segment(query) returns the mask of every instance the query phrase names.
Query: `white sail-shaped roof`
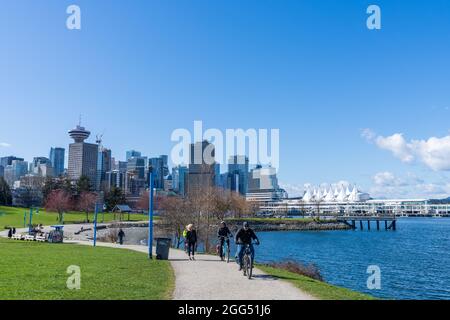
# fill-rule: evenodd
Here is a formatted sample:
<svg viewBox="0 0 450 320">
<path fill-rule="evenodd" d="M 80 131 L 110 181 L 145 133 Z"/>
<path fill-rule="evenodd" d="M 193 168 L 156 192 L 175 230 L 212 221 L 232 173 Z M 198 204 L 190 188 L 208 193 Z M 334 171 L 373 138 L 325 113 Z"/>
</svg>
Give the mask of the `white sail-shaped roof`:
<svg viewBox="0 0 450 320">
<path fill-rule="evenodd" d="M 319 188 L 315 197 L 316 202 L 317 201 L 321 201 L 323 197 L 322 193 L 320 188 Z"/>
<path fill-rule="evenodd" d="M 327 202 L 333 202 L 335 198 L 334 193 L 331 187 L 330 187 L 329 191 L 325 197 L 324 200 Z"/>
<path fill-rule="evenodd" d="M 338 187 L 336 185 L 334 192 L 334 197 L 337 198 L 337 196 L 338 196 L 340 192 Z"/>
<path fill-rule="evenodd" d="M 345 193 L 346 191 L 346 195 L 347 197 L 350 196 L 351 192 L 352 193 L 349 188 L 349 186 L 347 186 L 346 189 Z"/>
<path fill-rule="evenodd" d="M 306 202 L 311 202 L 313 198 L 313 197 L 310 190 L 308 188 L 307 190 L 303 197 L 303 201 Z"/>
<path fill-rule="evenodd" d="M 348 201 L 352 202 L 356 202 L 360 201 L 358 197 L 358 193 L 359 193 L 356 187 L 354 187 L 352 191 L 348 197 Z"/>
<path fill-rule="evenodd" d="M 336 197 L 336 201 L 339 202 L 345 202 L 347 200 L 347 196 L 345 190 L 344 192 L 344 188 L 342 187 L 340 192 L 338 196 Z"/>
</svg>

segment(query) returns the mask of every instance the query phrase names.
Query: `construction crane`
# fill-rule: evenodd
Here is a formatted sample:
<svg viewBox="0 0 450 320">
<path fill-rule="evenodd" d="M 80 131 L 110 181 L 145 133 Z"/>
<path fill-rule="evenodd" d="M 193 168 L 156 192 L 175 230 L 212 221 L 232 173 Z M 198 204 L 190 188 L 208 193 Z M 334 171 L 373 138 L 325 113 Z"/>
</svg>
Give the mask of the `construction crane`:
<svg viewBox="0 0 450 320">
<path fill-rule="evenodd" d="M 97 134 L 96 137 L 96 142 L 101 148 L 102 141 L 103 133 L 101 134 Z"/>
</svg>

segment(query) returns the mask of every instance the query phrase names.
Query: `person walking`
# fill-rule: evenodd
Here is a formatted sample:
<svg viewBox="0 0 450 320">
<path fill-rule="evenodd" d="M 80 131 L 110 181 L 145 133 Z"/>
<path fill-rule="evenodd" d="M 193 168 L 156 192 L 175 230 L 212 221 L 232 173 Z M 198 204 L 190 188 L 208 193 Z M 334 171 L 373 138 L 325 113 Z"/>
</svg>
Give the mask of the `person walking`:
<svg viewBox="0 0 450 320">
<path fill-rule="evenodd" d="M 188 246 L 188 252 L 189 260 L 195 260 L 195 250 L 197 242 L 197 234 L 193 224 L 190 224 L 186 227 L 187 231 L 186 235 L 186 239 Z M 191 256 L 192 254 L 192 258 Z"/>
<path fill-rule="evenodd" d="M 12 228 L 9 228 L 8 233 L 8 238 L 12 238 L 13 233 Z"/>
<path fill-rule="evenodd" d="M 123 230 L 121 229 L 120 228 L 118 235 L 120 245 L 123 245 L 123 239 L 125 236 L 125 234 Z"/>
</svg>

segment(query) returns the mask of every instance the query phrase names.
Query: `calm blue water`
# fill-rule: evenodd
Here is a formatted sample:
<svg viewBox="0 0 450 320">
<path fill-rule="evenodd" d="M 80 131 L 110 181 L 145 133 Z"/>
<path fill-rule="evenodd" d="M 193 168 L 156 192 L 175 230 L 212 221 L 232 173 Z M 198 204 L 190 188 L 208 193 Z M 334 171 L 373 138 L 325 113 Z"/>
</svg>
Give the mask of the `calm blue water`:
<svg viewBox="0 0 450 320">
<path fill-rule="evenodd" d="M 372 231 L 358 231 L 284 232 L 262 232 L 258 233 L 262 244 L 256 248 L 257 252 L 256 261 L 261 262 L 278 261 L 286 259 L 292 259 L 305 263 L 312 263 L 316 264 L 327 282 L 383 298 L 406 299 L 450 299 L 450 218 L 405 218 L 397 220 L 397 231 L 376 231 L 372 223 Z M 381 290 L 368 290 L 366 284 L 368 275 L 366 271 L 369 265 L 378 265 L 381 269 Z"/>
</svg>

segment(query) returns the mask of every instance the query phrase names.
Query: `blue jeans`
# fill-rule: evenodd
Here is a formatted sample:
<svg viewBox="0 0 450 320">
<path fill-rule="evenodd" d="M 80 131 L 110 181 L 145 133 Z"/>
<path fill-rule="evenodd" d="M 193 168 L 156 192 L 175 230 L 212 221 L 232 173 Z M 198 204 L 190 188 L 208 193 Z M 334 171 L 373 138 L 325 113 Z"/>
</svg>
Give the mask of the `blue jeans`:
<svg viewBox="0 0 450 320">
<path fill-rule="evenodd" d="M 236 262 L 240 265 L 242 265 L 242 261 L 246 245 L 239 244 L 237 245 L 236 258 Z M 254 249 L 253 244 L 250 244 L 249 246 L 251 254 L 252 262 L 254 261 L 255 252 Z"/>
</svg>

